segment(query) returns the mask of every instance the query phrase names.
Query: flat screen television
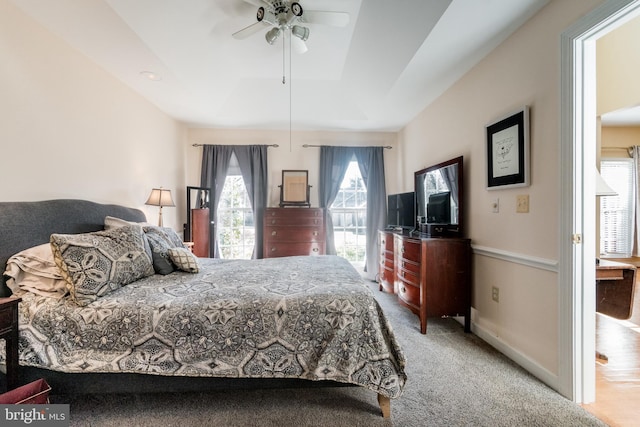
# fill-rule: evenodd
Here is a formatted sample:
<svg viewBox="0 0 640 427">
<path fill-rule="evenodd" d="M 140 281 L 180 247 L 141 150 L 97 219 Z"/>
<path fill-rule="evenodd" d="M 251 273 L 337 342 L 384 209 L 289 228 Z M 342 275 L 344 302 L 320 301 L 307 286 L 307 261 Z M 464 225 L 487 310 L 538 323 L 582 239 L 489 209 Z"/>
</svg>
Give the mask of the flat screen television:
<svg viewBox="0 0 640 427">
<path fill-rule="evenodd" d="M 450 201 L 451 193 L 447 190 L 446 192 L 434 193 L 428 196 L 426 222 L 436 224 L 451 224 L 451 210 Z"/>
<path fill-rule="evenodd" d="M 411 230 L 415 229 L 415 221 L 416 217 L 415 204 L 415 192 L 407 192 L 404 193 L 388 195 L 387 214 L 387 222 L 388 228 L 401 228 L 405 230 Z"/>
</svg>

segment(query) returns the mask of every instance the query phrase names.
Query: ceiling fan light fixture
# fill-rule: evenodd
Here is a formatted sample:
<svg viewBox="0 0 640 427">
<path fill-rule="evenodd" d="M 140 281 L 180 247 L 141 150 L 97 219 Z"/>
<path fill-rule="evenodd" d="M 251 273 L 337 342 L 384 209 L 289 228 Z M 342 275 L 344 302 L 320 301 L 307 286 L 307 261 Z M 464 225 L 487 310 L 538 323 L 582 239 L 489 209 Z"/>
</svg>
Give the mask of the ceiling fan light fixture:
<svg viewBox="0 0 640 427">
<path fill-rule="evenodd" d="M 296 25 L 294 25 L 291 30 L 292 34 L 303 41 L 305 41 L 309 38 L 309 34 L 310 34 L 309 28 Z"/>
<path fill-rule="evenodd" d="M 274 27 L 265 34 L 265 38 L 268 43 L 272 44 L 277 40 L 280 35 L 282 31 L 279 27 Z"/>
</svg>

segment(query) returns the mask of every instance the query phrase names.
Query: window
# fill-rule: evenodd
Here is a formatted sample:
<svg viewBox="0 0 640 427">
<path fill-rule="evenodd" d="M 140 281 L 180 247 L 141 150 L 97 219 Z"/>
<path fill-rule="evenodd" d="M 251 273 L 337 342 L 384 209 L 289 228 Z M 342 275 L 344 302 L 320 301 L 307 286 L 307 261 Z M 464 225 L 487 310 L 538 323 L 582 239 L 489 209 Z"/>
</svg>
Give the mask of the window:
<svg viewBox="0 0 640 427">
<path fill-rule="evenodd" d="M 633 180 L 633 159 L 607 159 L 601 161 L 601 175 L 607 184 L 617 192 L 617 196 L 606 196 L 600 197 L 600 251 L 602 257 L 631 257 L 633 249 L 633 239 L 634 199 L 635 188 Z"/>
<path fill-rule="evenodd" d="M 356 160 L 350 162 L 339 192 L 330 209 L 334 228 L 334 237 L 337 254 L 352 262 L 361 262 L 365 261 L 366 243 L 366 220 L 367 192 Z"/>
<path fill-rule="evenodd" d="M 221 258 L 228 259 L 252 259 L 255 243 L 255 230 L 253 213 L 243 179 L 239 171 L 235 155 L 233 155 L 218 206 L 217 211 L 218 224 L 216 228 L 217 239 Z"/>
</svg>

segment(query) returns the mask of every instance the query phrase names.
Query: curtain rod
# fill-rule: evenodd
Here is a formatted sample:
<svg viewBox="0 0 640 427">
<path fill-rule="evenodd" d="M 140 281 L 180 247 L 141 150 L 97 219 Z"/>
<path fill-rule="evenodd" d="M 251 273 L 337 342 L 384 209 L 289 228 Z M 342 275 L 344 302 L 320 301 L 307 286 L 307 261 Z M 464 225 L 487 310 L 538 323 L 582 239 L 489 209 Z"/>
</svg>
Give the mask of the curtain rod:
<svg viewBox="0 0 640 427">
<path fill-rule="evenodd" d="M 317 147 L 330 146 L 328 145 L 317 145 L 303 144 L 302 147 L 307 148 L 313 147 Z M 392 149 L 394 147 L 390 146 L 382 146 L 382 148 L 388 149 Z M 357 148 L 359 147 L 363 147 L 361 146 L 352 146 Z M 346 147 L 344 146 L 339 146 L 342 147 Z"/>
<path fill-rule="evenodd" d="M 201 144 L 195 143 L 191 145 L 194 147 L 198 147 L 206 145 L 216 145 L 214 144 Z M 276 148 L 280 146 L 277 144 L 271 144 L 266 146 L 270 147 L 274 147 Z"/>
</svg>

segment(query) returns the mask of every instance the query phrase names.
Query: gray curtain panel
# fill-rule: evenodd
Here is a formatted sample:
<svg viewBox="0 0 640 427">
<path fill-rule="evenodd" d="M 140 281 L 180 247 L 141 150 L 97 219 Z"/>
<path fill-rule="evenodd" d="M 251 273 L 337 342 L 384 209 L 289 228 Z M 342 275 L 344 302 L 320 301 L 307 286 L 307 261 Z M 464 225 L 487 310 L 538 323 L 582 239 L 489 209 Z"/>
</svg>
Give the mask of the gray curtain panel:
<svg viewBox="0 0 640 427">
<path fill-rule="evenodd" d="M 368 279 L 374 280 L 378 270 L 379 250 L 377 239 L 378 230 L 385 228 L 387 211 L 386 206 L 386 194 L 384 160 L 384 147 L 359 147 L 353 149 L 358 162 L 359 168 L 367 189 L 366 232 L 367 237 L 365 265 L 364 270 Z"/>
<path fill-rule="evenodd" d="M 267 205 L 268 181 L 267 158 L 268 147 L 265 145 L 249 145 L 247 146 L 236 146 L 234 151 L 237 158 L 253 211 L 255 228 L 255 244 L 252 259 L 258 259 L 263 257 L 263 220 L 265 209 Z"/>
<path fill-rule="evenodd" d="M 377 272 L 377 261 L 379 257 L 379 249 L 377 243 L 377 231 L 385 227 L 386 223 L 386 195 L 383 147 L 341 147 L 321 146 L 320 167 L 319 194 L 320 206 L 326 210 L 326 253 L 332 255 L 336 254 L 332 219 L 329 209 L 338 193 L 350 161 L 355 157 L 358 163 L 367 191 L 367 238 L 365 270 L 367 278 L 374 280 Z"/>
<path fill-rule="evenodd" d="M 322 146 L 320 150 L 320 172 L 318 188 L 319 194 L 319 206 L 325 210 L 326 246 L 326 254 L 331 255 L 336 255 L 336 251 L 334 239 L 333 223 L 329 209 L 337 195 L 349 164 L 352 159 L 354 154 L 353 147 L 344 147 Z"/>
<path fill-rule="evenodd" d="M 231 157 L 235 153 L 249 197 L 254 216 L 256 236 L 252 258 L 262 258 L 263 228 L 262 220 L 267 202 L 268 182 L 267 145 L 204 145 L 201 172 L 201 186 L 211 188 L 213 195 L 211 202 L 214 224 L 218 224 L 217 213 L 217 208 L 228 171 Z M 219 257 L 220 253 L 217 238 L 214 234 L 214 244 L 210 245 L 210 257 Z"/>
</svg>

